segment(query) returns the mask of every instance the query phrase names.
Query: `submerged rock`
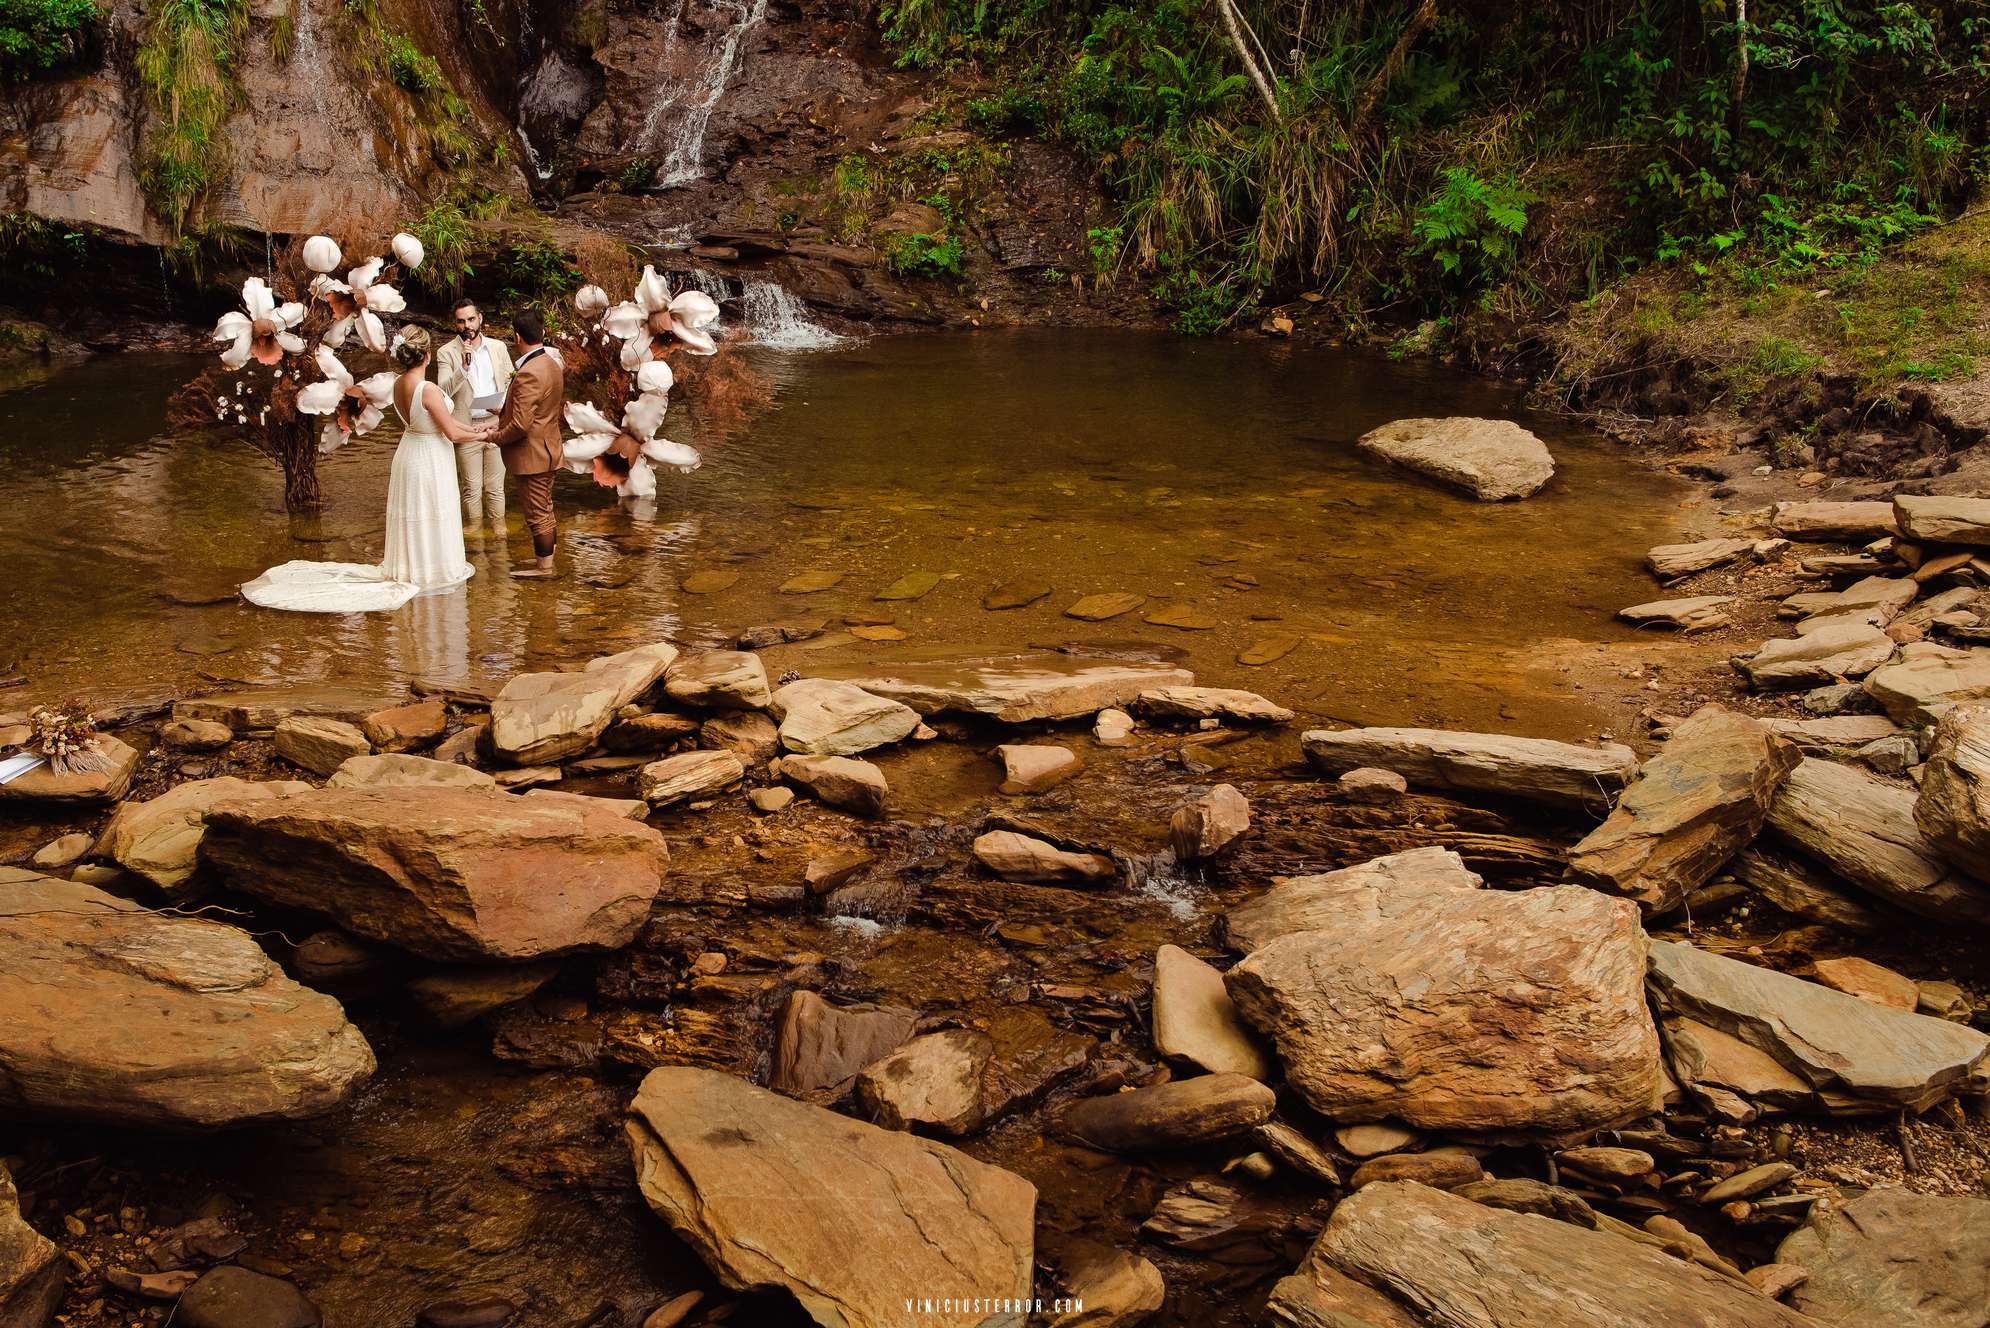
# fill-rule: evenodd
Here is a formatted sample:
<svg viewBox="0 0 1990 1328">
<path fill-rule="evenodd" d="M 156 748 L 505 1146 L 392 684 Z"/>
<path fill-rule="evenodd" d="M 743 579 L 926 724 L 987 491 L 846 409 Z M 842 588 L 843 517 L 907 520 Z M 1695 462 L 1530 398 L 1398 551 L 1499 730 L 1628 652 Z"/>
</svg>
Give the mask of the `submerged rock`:
<svg viewBox="0 0 1990 1328">
<path fill-rule="evenodd" d="M 1508 892 L 1482 890 L 1442 870 L 1431 879 L 1387 879 L 1347 872 L 1313 879 L 1312 906 L 1337 914 L 1324 929 L 1295 931 L 1265 941 L 1226 975 L 1226 985 L 1244 1020 L 1274 1042 L 1289 1085 L 1316 1110 L 1339 1123 L 1393 1118 L 1424 1129 L 1580 1131 L 1620 1124 L 1652 1111 L 1659 1088 L 1659 1046 L 1644 995 L 1646 943 L 1635 906 L 1574 885 Z"/>
<path fill-rule="evenodd" d="M 533 995 L 558 973 L 558 965 L 551 962 L 511 966 L 467 967 L 445 970 L 413 978 L 407 985 L 407 993 L 424 1020 L 435 1027 L 447 1029 L 464 1026 L 485 1015 Z"/>
<path fill-rule="evenodd" d="M 1801 1266 L 1810 1274 L 1789 1296 L 1794 1307 L 1832 1326 L 1884 1325 L 1888 1328 L 1980 1328 L 1990 1320 L 1990 1201 L 1980 1197 L 1944 1197 L 1894 1189 L 1874 1189 L 1848 1199 L 1828 1195 L 1812 1206 L 1804 1226 L 1784 1239 L 1776 1254 L 1778 1263 Z"/>
<path fill-rule="evenodd" d="M 1635 753 L 1617 743 L 1596 747 L 1495 734 L 1404 728 L 1362 728 L 1347 730 L 1308 730 L 1301 741 L 1310 763 L 1327 775 L 1338 775 L 1354 768 L 1375 766 L 1399 773 L 1414 785 L 1490 793 L 1585 809 L 1603 810 L 1632 777 L 1637 765 Z"/>
<path fill-rule="evenodd" d="M 335 1000 L 295 984 L 244 931 L 217 923 L 150 913 L 81 885 L 32 877 L 8 883 L 0 924 L 0 1055 L 0 1108 L 28 1114 L 96 1120 L 155 1129 L 209 1129 L 321 1115 L 342 1103 L 375 1069 L 372 1050 Z"/>
<path fill-rule="evenodd" d="M 1990 1053 L 1990 1037 L 1944 1020 L 1889 1009 L 1802 979 L 1713 954 L 1680 942 L 1652 942 L 1650 980 L 1664 1006 L 1726 1033 L 1765 1053 L 1816 1089 L 1861 1102 L 1874 1111 L 1919 1110 L 1951 1094 Z"/>
<path fill-rule="evenodd" d="M 97 841 L 95 851 L 171 893 L 180 889 L 194 872 L 209 813 L 222 806 L 310 791 L 311 785 L 298 781 L 256 782 L 226 777 L 183 783 L 148 801 L 121 805 Z"/>
<path fill-rule="evenodd" d="M 1271 1322 L 1296 1328 L 1484 1328 L 1525 1324 L 1553 1328 L 1814 1328 L 1816 1322 L 1769 1299 L 1744 1283 L 1620 1235 L 1526 1213 L 1505 1211 L 1418 1184 L 1397 1182 L 1368 1185 L 1339 1204 L 1297 1273 L 1278 1282 L 1268 1306 Z"/>
<path fill-rule="evenodd" d="M 787 1291 L 824 1328 L 882 1328 L 907 1321 L 907 1296 L 972 1296 L 984 1306 L 955 1316 L 958 1322 L 989 1328 L 1019 1328 L 1033 1282 L 1035 1189 L 1026 1180 L 939 1143 L 863 1123 L 759 1089 L 729 1075 L 695 1068 L 667 1067 L 650 1072 L 633 1100 L 627 1128 L 642 1196 L 723 1284 L 736 1292 L 769 1288 Z"/>
<path fill-rule="evenodd" d="M 1468 492 L 1481 501 L 1502 501 L 1528 497 L 1543 489 L 1555 473 L 1554 461 L 1545 444 L 1534 434 L 1511 421 L 1469 417 L 1402 419 L 1368 432 L 1356 442 L 1363 451 Z"/>
<path fill-rule="evenodd" d="M 456 962 L 518 962 L 584 949 L 616 949 L 634 939 L 669 861 L 661 834 L 613 813 L 496 793 L 412 788 L 383 790 L 325 790 L 223 808 L 211 814 L 203 852 L 242 893 L 265 901 L 317 911 L 353 933 L 437 960 Z"/>
<path fill-rule="evenodd" d="M 833 679 L 811 678 L 789 683 L 773 693 L 768 706 L 779 724 L 780 743 L 789 751 L 808 755 L 849 756 L 899 741 L 911 734 L 920 722 L 918 712 L 903 704 L 868 692 L 854 684 Z"/>
<path fill-rule="evenodd" d="M 1710 704 L 1677 726 L 1658 754 L 1642 765 L 1609 818 L 1569 851 L 1569 875 L 1578 882 L 1635 899 L 1648 913 L 1667 913 L 1711 877 L 1733 854 L 1753 841 L 1763 825 L 1775 794 L 1798 763 L 1798 752 L 1753 719 Z"/>
<path fill-rule="evenodd" d="M 600 737 L 619 709 L 652 687 L 678 655 L 675 647 L 667 643 L 656 643 L 592 660 L 579 672 L 526 673 L 511 678 L 491 704 L 491 747 L 499 758 L 513 765 L 528 766 L 559 761 L 582 753 Z"/>
<path fill-rule="evenodd" d="M 1877 780 L 1850 767 L 1808 757 L 1800 762 L 1776 797 L 1767 822 L 1779 835 L 1853 884 L 1901 908 L 1940 921 L 1990 925 L 1990 889 L 1948 867 L 1915 823 L 1916 796 L 1911 790 Z"/>
<path fill-rule="evenodd" d="M 1177 946 L 1163 944 L 1156 953 L 1152 997 L 1152 1038 L 1156 1051 L 1171 1060 L 1185 1062 L 1207 1073 L 1234 1073 L 1269 1082 L 1275 1067 L 1238 1014 L 1218 969 Z"/>
<path fill-rule="evenodd" d="M 191 1328 L 320 1328 L 323 1321 L 320 1310 L 291 1283 L 231 1264 L 222 1264 L 203 1274 L 178 1300 L 174 1320 Z"/>
</svg>

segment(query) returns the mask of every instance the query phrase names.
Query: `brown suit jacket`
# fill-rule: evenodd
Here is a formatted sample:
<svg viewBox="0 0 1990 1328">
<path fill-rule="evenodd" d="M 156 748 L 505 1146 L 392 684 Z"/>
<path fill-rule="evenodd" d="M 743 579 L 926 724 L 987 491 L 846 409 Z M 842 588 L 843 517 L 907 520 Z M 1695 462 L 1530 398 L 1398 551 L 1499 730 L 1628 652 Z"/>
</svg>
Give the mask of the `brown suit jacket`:
<svg viewBox="0 0 1990 1328">
<path fill-rule="evenodd" d="M 499 447 L 506 472 L 515 475 L 534 475 L 558 471 L 564 461 L 561 427 L 564 404 L 564 371 L 558 361 L 543 349 L 535 349 L 522 358 L 514 371 L 492 442 Z"/>
</svg>

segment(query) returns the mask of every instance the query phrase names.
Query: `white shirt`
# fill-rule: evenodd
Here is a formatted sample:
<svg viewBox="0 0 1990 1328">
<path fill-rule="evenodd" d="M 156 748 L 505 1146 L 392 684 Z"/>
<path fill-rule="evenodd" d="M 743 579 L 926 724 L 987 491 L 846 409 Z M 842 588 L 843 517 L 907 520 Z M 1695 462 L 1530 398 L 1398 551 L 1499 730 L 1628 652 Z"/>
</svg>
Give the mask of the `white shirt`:
<svg viewBox="0 0 1990 1328">
<path fill-rule="evenodd" d="M 464 372 L 472 386 L 474 399 L 497 395 L 497 389 L 494 371 L 486 344 L 481 336 L 475 349 L 466 351 L 464 358 Z M 482 409 L 472 409 L 471 416 L 472 420 L 490 418 L 490 411 Z"/>
</svg>

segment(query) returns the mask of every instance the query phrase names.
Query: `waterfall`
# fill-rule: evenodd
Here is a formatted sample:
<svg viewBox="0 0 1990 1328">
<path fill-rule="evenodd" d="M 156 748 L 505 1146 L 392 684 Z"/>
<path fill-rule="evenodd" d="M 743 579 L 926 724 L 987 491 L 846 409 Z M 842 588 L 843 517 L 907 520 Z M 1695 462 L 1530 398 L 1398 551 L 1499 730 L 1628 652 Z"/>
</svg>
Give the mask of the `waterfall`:
<svg viewBox="0 0 1990 1328">
<path fill-rule="evenodd" d="M 744 37 L 765 18 L 768 0 L 719 0 L 736 14 L 737 20 L 728 27 L 712 59 L 706 62 L 699 78 L 682 96 L 673 96 L 653 104 L 635 144 L 637 151 L 655 151 L 661 155 L 656 184 L 664 187 L 702 179 L 704 141 L 709 121 L 736 67 Z M 674 50 L 683 4 L 681 0 L 666 40 L 665 69 Z M 667 126 L 663 123 L 666 110 L 679 113 Z"/>
<path fill-rule="evenodd" d="M 755 344 L 781 349 L 822 349 L 842 344 L 847 339 L 809 320 L 806 305 L 774 281 L 746 280 L 740 303 L 740 321 Z"/>
</svg>

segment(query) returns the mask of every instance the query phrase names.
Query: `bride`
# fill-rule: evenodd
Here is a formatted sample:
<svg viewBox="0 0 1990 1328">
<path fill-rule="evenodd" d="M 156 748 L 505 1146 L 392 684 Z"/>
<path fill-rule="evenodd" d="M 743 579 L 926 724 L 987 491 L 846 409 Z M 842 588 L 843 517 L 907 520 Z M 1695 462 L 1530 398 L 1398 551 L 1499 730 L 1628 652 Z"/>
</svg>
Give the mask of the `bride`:
<svg viewBox="0 0 1990 1328">
<path fill-rule="evenodd" d="M 387 501 L 385 555 L 380 565 L 295 560 L 273 567 L 240 589 L 245 599 L 262 607 L 303 612 L 364 612 L 394 609 L 417 597 L 454 591 L 475 574 L 465 557 L 454 444 L 481 440 L 489 431 L 456 422 L 450 402 L 435 384 L 424 381 L 432 350 L 430 333 L 410 323 L 395 338 L 389 352 L 401 371 L 392 388 L 393 405 L 406 428 L 394 454 Z"/>
</svg>

